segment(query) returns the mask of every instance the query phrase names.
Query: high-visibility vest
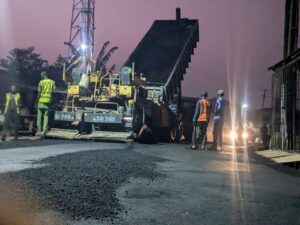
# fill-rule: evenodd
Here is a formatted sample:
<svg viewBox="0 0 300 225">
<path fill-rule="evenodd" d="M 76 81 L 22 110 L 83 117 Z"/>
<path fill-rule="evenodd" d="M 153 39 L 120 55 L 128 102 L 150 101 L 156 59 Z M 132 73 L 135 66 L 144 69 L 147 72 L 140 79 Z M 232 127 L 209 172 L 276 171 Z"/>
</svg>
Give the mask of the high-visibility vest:
<svg viewBox="0 0 300 225">
<path fill-rule="evenodd" d="M 206 99 L 200 99 L 199 102 L 199 115 L 197 120 L 200 121 L 208 121 L 210 116 L 210 104 L 208 100 Z"/>
<path fill-rule="evenodd" d="M 14 96 L 15 105 L 17 113 L 19 114 L 20 112 L 20 94 L 18 93 L 17 92 Z M 7 112 L 9 109 L 10 104 L 12 95 L 12 93 L 8 92 L 10 93 L 6 93 L 6 100 L 4 113 L 8 113 Z"/>
<path fill-rule="evenodd" d="M 39 82 L 38 89 L 39 94 L 40 94 L 38 102 L 41 103 L 50 103 L 52 100 L 52 95 L 55 89 L 55 82 L 53 80 L 49 79 L 44 79 Z"/>
</svg>

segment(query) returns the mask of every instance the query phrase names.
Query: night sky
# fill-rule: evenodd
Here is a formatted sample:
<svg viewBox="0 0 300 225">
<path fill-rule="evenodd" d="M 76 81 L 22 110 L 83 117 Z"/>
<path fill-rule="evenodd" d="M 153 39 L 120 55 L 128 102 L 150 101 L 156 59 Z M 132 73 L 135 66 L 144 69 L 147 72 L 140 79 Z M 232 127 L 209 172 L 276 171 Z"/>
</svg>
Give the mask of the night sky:
<svg viewBox="0 0 300 225">
<path fill-rule="evenodd" d="M 228 99 L 248 102 L 251 108 L 259 108 L 262 100 L 262 89 L 271 87 L 271 73 L 267 71 L 268 67 L 281 59 L 283 46 L 284 0 L 96 0 L 96 29 L 95 38 L 96 42 L 95 53 L 107 39 L 120 48 L 113 57 L 111 62 L 121 66 L 150 27 L 154 19 L 175 19 L 175 7 L 182 7 L 182 16 L 194 19 L 199 19 L 200 29 L 200 41 L 183 83 L 183 92 L 185 96 L 199 96 L 202 90 L 206 89 L 211 97 L 215 96 L 216 91 L 219 87 L 225 89 Z M 68 40 L 71 16 L 72 0 L 0 0 L 0 57 L 5 57 L 10 49 L 14 47 L 24 47 L 35 46 L 37 51 L 51 63 L 55 61 L 58 54 L 66 55 L 68 49 L 62 43 Z M 270 102 L 270 92 L 268 92 L 267 104 Z"/>
</svg>

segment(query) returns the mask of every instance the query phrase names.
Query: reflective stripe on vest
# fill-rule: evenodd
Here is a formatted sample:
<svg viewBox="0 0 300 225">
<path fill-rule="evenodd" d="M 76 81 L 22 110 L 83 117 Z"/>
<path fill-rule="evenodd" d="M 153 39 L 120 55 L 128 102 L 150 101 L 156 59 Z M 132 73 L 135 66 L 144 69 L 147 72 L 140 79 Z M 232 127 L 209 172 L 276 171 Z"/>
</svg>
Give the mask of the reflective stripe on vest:
<svg viewBox="0 0 300 225">
<path fill-rule="evenodd" d="M 46 80 L 41 80 L 40 83 L 41 88 L 40 93 L 39 103 L 50 103 L 52 99 L 52 95 L 54 87 L 54 81 L 53 81 L 49 79 L 44 79 Z"/>
<path fill-rule="evenodd" d="M 199 100 L 200 107 L 199 111 L 200 109 L 199 115 L 197 120 L 200 121 L 208 121 L 209 119 L 210 113 L 209 111 L 210 105 L 209 101 L 205 99 L 200 99 L 202 100 Z"/>
<path fill-rule="evenodd" d="M 20 112 L 20 94 L 18 93 L 16 93 L 14 97 L 15 104 L 16 110 L 19 115 Z M 6 96 L 6 100 L 4 113 L 7 113 L 8 109 L 9 109 L 9 105 L 11 100 L 11 97 L 12 93 L 7 93 Z"/>
</svg>

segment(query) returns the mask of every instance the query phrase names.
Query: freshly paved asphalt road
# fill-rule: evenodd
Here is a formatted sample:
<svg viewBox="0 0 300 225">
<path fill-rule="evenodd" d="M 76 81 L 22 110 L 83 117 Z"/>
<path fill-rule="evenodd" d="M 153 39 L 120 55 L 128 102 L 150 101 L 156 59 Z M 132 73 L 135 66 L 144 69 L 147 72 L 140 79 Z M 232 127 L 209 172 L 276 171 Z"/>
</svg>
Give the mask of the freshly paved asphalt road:
<svg viewBox="0 0 300 225">
<path fill-rule="evenodd" d="M 125 146 L 122 144 L 115 144 L 111 143 L 103 144 L 99 145 L 99 143 L 93 142 L 70 142 L 69 144 L 65 144 L 65 142 L 52 140 L 46 141 L 42 140 L 40 141 L 33 141 L 33 145 L 38 144 L 43 145 L 41 146 L 29 147 L 28 145 L 31 141 L 17 141 L 14 143 L 10 141 L 7 145 L 8 149 L 2 148 L 5 147 L 3 142 L 1 143 L 0 148 L 2 147 L 0 150 L 0 173 L 7 172 L 16 171 L 29 168 L 42 166 L 38 164 L 31 164 L 35 161 L 44 159 L 48 157 L 64 154 L 77 152 L 94 150 L 111 149 L 111 150 L 116 149 L 122 148 Z M 13 148 L 15 144 L 16 148 Z M 22 147 L 23 144 L 26 147 Z"/>
<path fill-rule="evenodd" d="M 232 148 L 228 146 L 223 152 L 200 151 L 192 151 L 187 149 L 187 145 L 164 144 L 154 145 L 145 145 L 135 144 L 130 147 L 124 144 L 82 142 L 78 143 L 60 143 L 52 146 L 50 141 L 47 146 L 18 149 L 13 148 L 0 150 L 0 172 L 16 171 L 11 174 L 21 169 L 28 168 L 39 171 L 38 166 L 45 166 L 42 160 L 40 165 L 32 164 L 33 160 L 41 160 L 50 156 L 58 157 L 60 164 L 64 159 L 67 166 L 69 157 L 64 157 L 63 153 L 78 154 L 82 157 L 86 154 L 92 154 L 87 150 L 94 150 L 92 158 L 98 157 L 101 164 L 102 153 L 108 159 L 104 149 L 110 149 L 109 159 L 115 160 L 116 164 L 126 167 L 127 162 L 132 170 L 142 168 L 141 165 L 132 165 L 133 160 L 145 160 L 150 157 L 155 164 L 154 171 L 161 175 L 156 177 L 140 175 L 130 170 L 131 175 L 119 185 L 115 185 L 114 193 L 121 207 L 116 217 L 99 220 L 95 218 L 88 218 L 84 217 L 78 221 L 71 220 L 61 212 L 57 212 L 56 217 L 61 217 L 59 224 L 66 223 L 76 225 L 94 224 L 147 225 L 209 225 L 234 224 L 269 225 L 273 224 L 286 225 L 300 224 L 300 178 L 293 172 L 279 167 L 275 167 L 265 161 L 253 156 L 252 152 L 242 148 Z M 119 161 L 125 157 L 119 152 L 123 150 L 131 154 L 130 159 Z M 94 178 L 89 175 L 89 180 Z M 90 165 L 89 170 L 94 169 Z M 120 173 L 126 173 L 120 169 Z M 153 174 L 145 170 L 147 174 Z"/>
</svg>

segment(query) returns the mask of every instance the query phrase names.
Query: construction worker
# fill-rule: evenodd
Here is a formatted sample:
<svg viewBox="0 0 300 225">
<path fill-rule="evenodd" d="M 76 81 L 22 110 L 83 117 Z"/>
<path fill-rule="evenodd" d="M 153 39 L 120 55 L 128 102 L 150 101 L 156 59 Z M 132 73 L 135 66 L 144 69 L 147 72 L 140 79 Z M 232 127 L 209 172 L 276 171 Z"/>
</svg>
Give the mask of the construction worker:
<svg viewBox="0 0 300 225">
<path fill-rule="evenodd" d="M 43 136 L 46 134 L 48 127 L 49 110 L 52 100 L 54 90 L 56 89 L 54 81 L 48 78 L 47 74 L 44 70 L 41 74 L 42 78 L 38 85 L 38 93 L 36 105 L 37 111 L 38 111 L 37 116 L 37 125 L 38 131 L 37 135 L 41 135 Z"/>
<path fill-rule="evenodd" d="M 208 95 L 206 91 L 202 92 L 200 100 L 197 101 L 194 116 L 193 118 L 194 130 L 192 141 L 192 146 L 191 148 L 195 150 L 198 149 L 200 142 L 200 150 L 205 150 L 206 142 L 206 134 L 208 125 L 210 118 L 210 103 L 207 99 Z"/>
<path fill-rule="evenodd" d="M 221 147 L 221 151 L 222 149 L 222 133 L 224 121 L 224 90 L 218 90 L 217 95 L 218 93 L 218 96 L 216 100 L 215 107 L 214 123 L 213 138 L 213 143 L 210 149 L 211 150 L 218 150 L 218 143 Z"/>
<path fill-rule="evenodd" d="M 10 91 L 11 92 L 6 93 L 6 99 L 4 113 L 5 117 L 2 135 L 1 141 L 6 141 L 6 138 L 8 130 L 12 130 L 15 140 L 19 139 L 18 138 L 18 134 L 17 133 L 19 124 L 20 104 L 20 94 L 18 93 L 15 85 L 12 85 Z"/>
<path fill-rule="evenodd" d="M 263 145 L 264 148 L 267 148 L 268 146 L 269 139 L 268 134 L 268 129 L 265 123 L 261 126 L 260 131 L 260 135 Z"/>
</svg>

